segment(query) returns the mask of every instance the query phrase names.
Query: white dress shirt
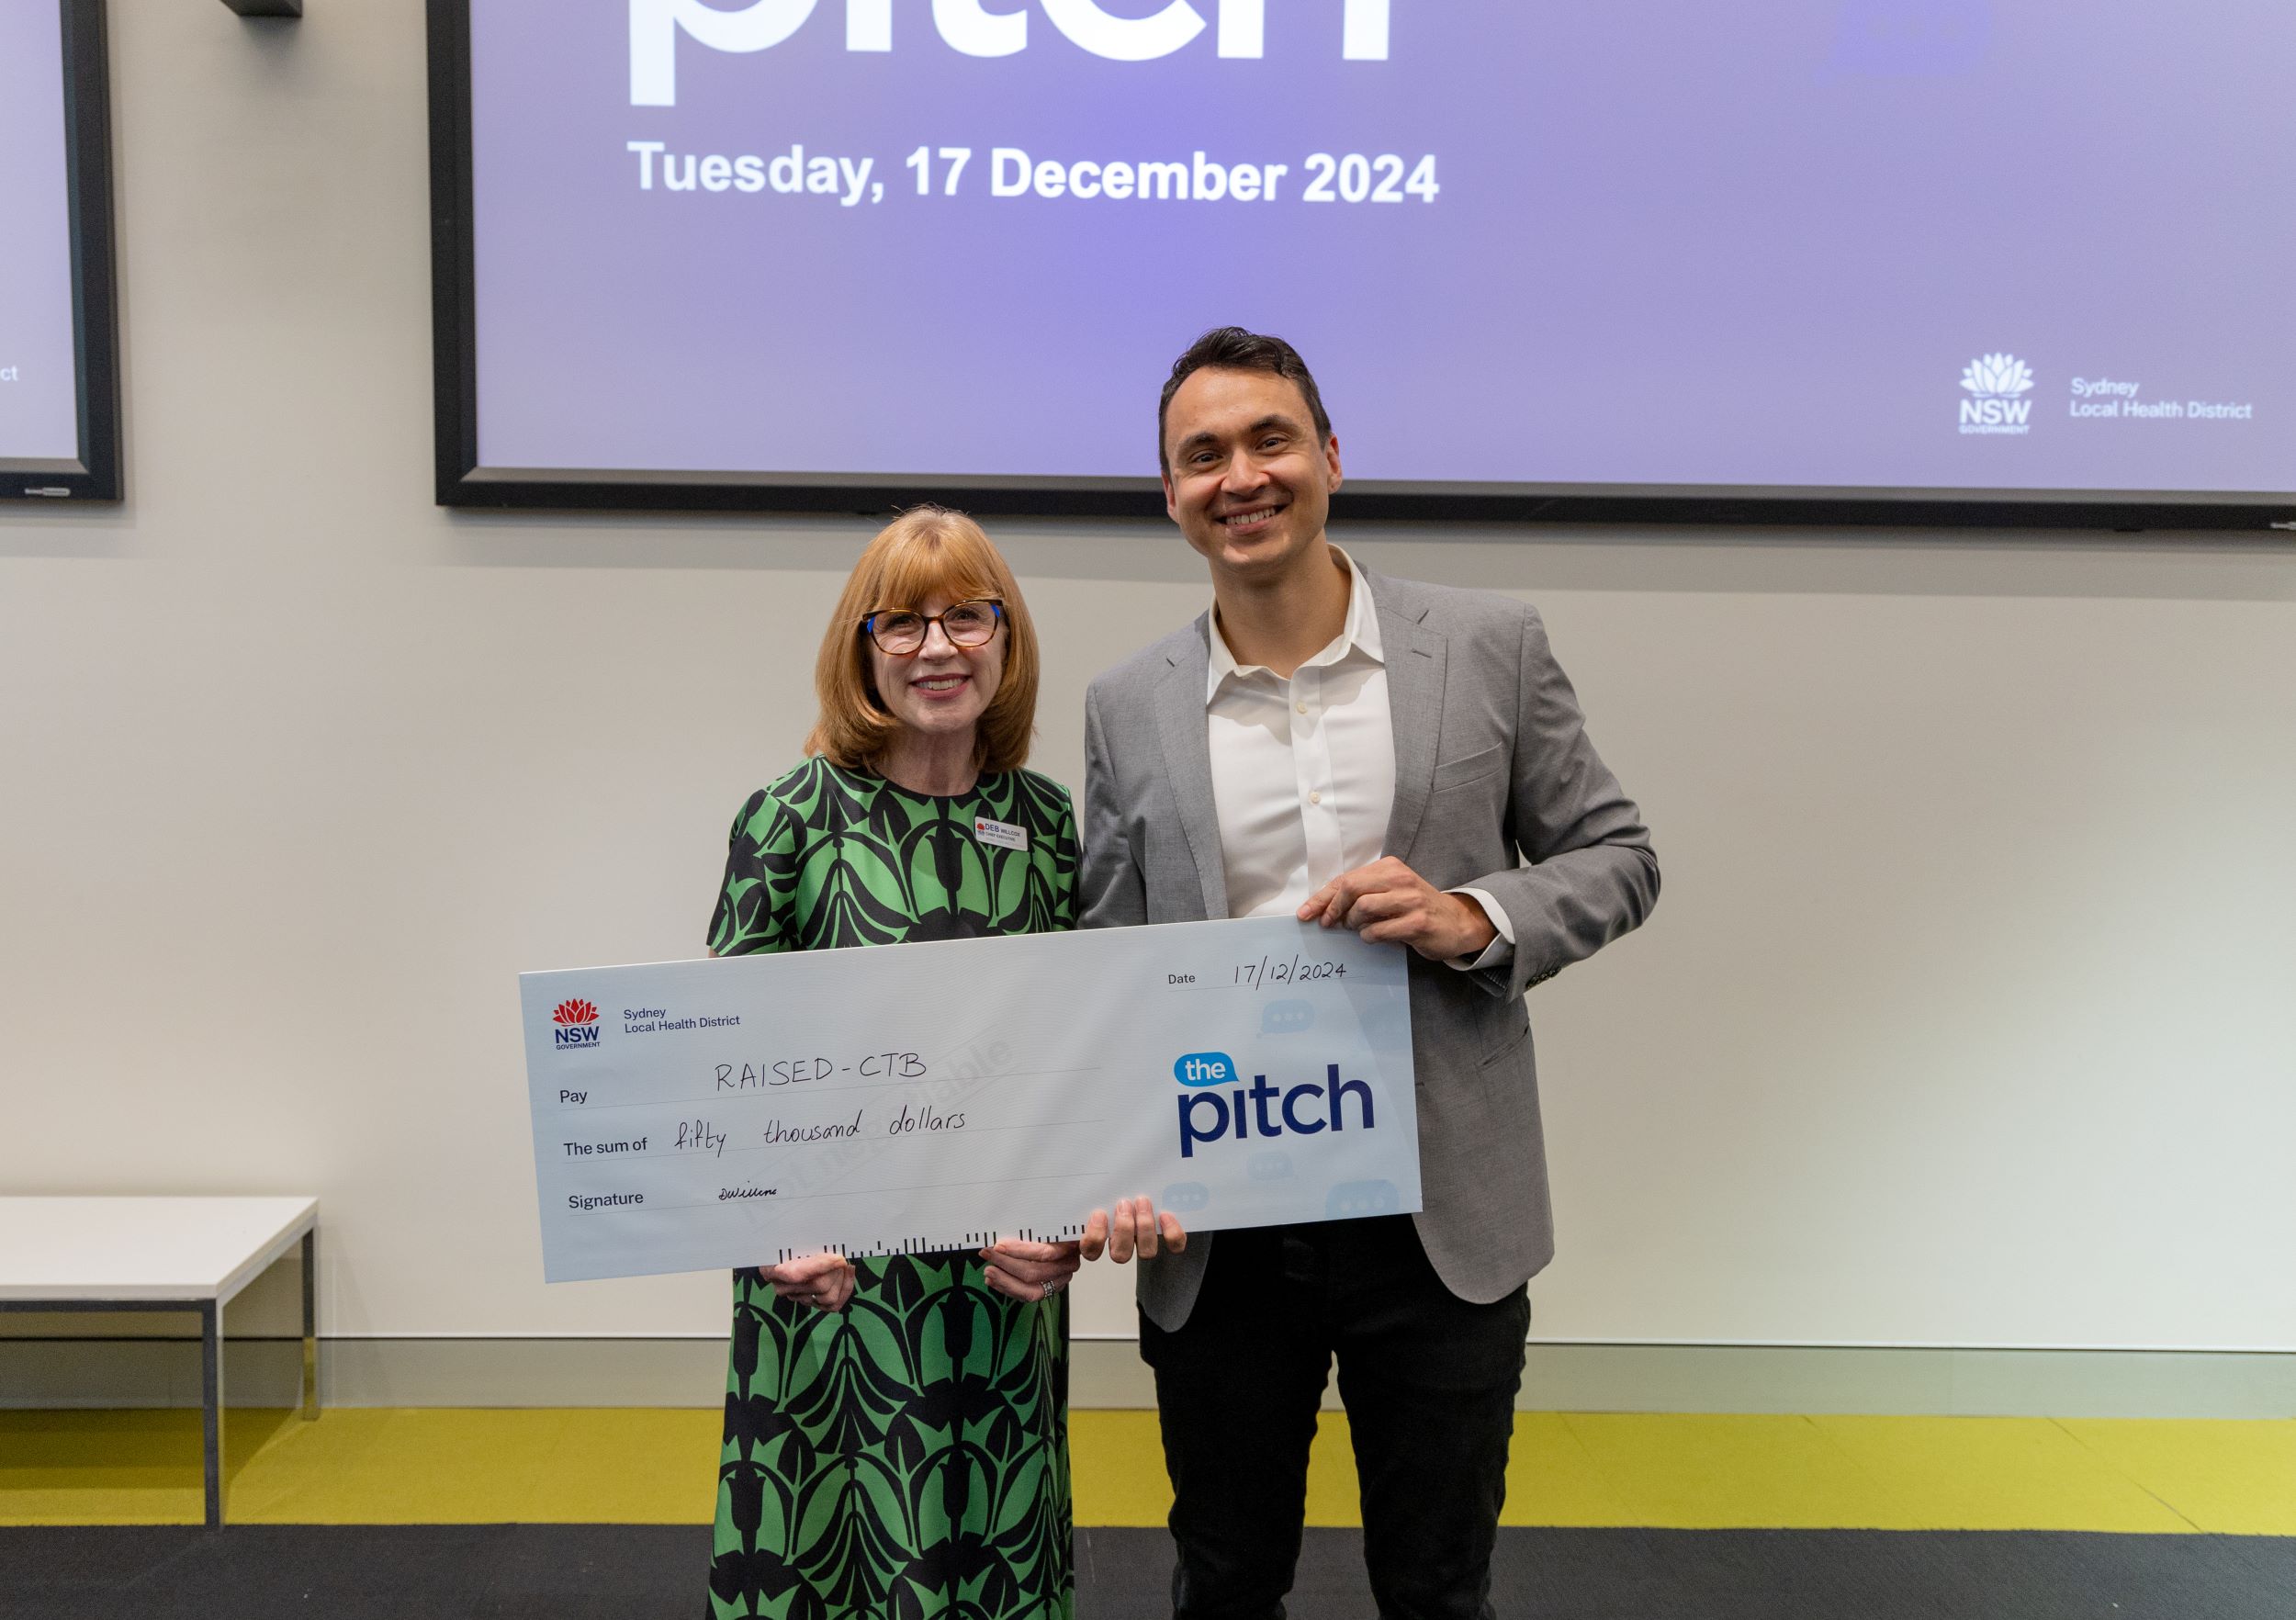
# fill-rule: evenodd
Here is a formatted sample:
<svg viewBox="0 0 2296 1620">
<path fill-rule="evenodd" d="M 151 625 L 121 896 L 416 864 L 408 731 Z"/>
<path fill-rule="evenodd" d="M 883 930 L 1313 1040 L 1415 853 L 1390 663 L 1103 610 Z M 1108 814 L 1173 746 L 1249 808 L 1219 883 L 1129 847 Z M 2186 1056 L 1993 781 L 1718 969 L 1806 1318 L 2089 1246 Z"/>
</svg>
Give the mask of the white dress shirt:
<svg viewBox="0 0 2296 1620">
<path fill-rule="evenodd" d="M 1350 557 L 1333 547 L 1349 573 L 1351 595 L 1340 635 L 1284 680 L 1264 666 L 1239 666 L 1212 613 L 1207 693 L 1210 760 L 1231 916 L 1289 915 L 1332 878 L 1381 858 L 1395 792 L 1395 752 L 1383 646 L 1368 583 Z M 1459 889 L 1480 906 L 1498 933 L 1484 953 L 1451 963 L 1461 970 L 1503 964 L 1512 956 L 1512 931 L 1503 908 L 1485 892 Z"/>
</svg>

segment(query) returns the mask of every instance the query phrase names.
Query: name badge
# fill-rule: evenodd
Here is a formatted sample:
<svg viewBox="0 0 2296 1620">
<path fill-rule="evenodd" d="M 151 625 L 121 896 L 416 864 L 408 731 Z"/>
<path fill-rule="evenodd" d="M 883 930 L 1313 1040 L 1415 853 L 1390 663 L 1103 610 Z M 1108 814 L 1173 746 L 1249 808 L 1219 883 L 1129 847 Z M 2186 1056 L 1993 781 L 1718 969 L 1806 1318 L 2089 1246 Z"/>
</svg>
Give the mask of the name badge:
<svg viewBox="0 0 2296 1620">
<path fill-rule="evenodd" d="M 1028 849 L 1028 835 L 1025 827 L 984 817 L 976 817 L 974 825 L 976 838 L 982 843 L 1022 852 Z"/>
</svg>

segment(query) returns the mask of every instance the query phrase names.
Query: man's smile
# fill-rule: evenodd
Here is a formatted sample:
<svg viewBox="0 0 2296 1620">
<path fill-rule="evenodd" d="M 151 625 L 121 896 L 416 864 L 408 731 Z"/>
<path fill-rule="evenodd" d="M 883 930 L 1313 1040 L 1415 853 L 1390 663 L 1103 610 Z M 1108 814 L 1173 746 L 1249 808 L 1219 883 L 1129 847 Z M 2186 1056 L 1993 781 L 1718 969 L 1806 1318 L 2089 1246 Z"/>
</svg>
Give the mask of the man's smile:
<svg viewBox="0 0 2296 1620">
<path fill-rule="evenodd" d="M 1215 520 L 1232 533 L 1257 528 L 1274 520 L 1284 509 L 1282 502 L 1265 502 L 1242 512 L 1222 515 Z"/>
</svg>

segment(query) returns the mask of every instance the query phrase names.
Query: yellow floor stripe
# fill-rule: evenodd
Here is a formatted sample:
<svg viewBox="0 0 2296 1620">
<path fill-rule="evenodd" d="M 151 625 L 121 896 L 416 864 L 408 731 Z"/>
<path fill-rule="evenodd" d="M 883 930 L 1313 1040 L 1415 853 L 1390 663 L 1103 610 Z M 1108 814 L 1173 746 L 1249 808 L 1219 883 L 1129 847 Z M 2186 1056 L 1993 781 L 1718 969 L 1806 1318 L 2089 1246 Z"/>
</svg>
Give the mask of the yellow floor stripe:
<svg viewBox="0 0 2296 1620">
<path fill-rule="evenodd" d="M 2054 1420 L 1937 1418 L 1915 1425 L 1885 1418 L 1829 1417 L 1814 1420 L 1855 1461 L 1887 1485 L 1910 1519 L 1924 1527 L 1953 1529 L 2028 1529 L 2181 1533 L 2200 1528 L 2189 1517 L 2081 1443 Z"/>
<path fill-rule="evenodd" d="M 1523 1413 L 1517 1420 L 1504 1524 L 1702 1528 L 2043 1529 L 2296 1536 L 2296 1423 Z M 228 1425 L 231 1519 L 249 1524 L 698 1523 L 711 1513 L 720 1415 L 706 1410 L 343 1410 L 307 1425 L 285 1412 L 233 1412 Z M 200 1513 L 197 1412 L 0 1412 L 0 1524 L 195 1523 Z M 1153 1412 L 1090 1411 L 1072 1417 L 1077 1521 L 1086 1525 L 1161 1525 L 1171 1502 Z M 1358 1522 L 1345 1414 L 1325 1412 L 1311 1461 L 1307 1519 L 1318 1526 Z"/>
<path fill-rule="evenodd" d="M 2296 1423 L 2065 1420 L 2062 1426 L 2072 1436 L 2144 1489 L 2169 1503 L 2203 1531 L 2226 1534 L 2296 1535 Z"/>
</svg>

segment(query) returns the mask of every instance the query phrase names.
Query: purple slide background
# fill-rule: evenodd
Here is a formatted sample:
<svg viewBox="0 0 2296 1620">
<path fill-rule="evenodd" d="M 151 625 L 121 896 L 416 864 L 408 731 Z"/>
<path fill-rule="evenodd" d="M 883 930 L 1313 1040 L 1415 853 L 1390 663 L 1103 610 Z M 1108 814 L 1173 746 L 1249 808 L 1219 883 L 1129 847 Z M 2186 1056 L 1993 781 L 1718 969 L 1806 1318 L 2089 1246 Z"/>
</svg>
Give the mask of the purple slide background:
<svg viewBox="0 0 2296 1620">
<path fill-rule="evenodd" d="M 79 455 L 75 356 L 60 7 L 55 0 L 0 0 L 0 195 L 7 215 L 0 232 L 0 460 L 73 459 Z"/>
<path fill-rule="evenodd" d="M 892 52 L 848 53 L 843 0 L 826 0 L 793 39 L 752 55 L 678 40 L 676 107 L 631 107 L 626 0 L 472 0 L 480 459 L 493 467 L 937 475 L 1153 476 L 1154 393 L 1172 357 L 1202 327 L 1232 321 L 1291 337 L 1318 370 L 1353 478 L 1519 482 L 2271 491 L 2296 489 L 2296 334 L 2286 288 L 2296 245 L 2296 35 L 2282 0 L 2167 8 L 2152 0 L 1782 0 L 1739 7 L 1696 0 L 1395 0 L 1391 61 L 1343 62 L 1340 0 L 1271 0 L 1264 60 L 1221 60 L 1210 31 L 1161 62 L 1109 62 L 1070 43 L 1034 0 L 989 1 L 1030 13 L 1028 49 L 1000 60 L 961 56 L 938 37 L 926 0 L 895 0 Z M 991 198 L 992 146 L 1057 159 L 1212 159 L 1291 164 L 1280 203 Z M 665 141 L 672 153 L 868 155 L 884 201 L 640 189 L 628 140 Z M 1301 203 L 1305 155 L 1314 152 L 1438 155 L 1441 197 L 1395 206 Z M 2036 379 L 2026 435 L 1962 434 L 1963 367 L 1995 352 L 2024 359 Z M 2140 400 L 2247 404 L 2249 420 L 2075 420 L 2075 377 L 2135 382 Z M 904 158 L 919 144 L 974 147 L 962 196 L 919 197 Z M 1101 0 L 1109 15 L 1153 15 L 1165 0 Z"/>
</svg>

